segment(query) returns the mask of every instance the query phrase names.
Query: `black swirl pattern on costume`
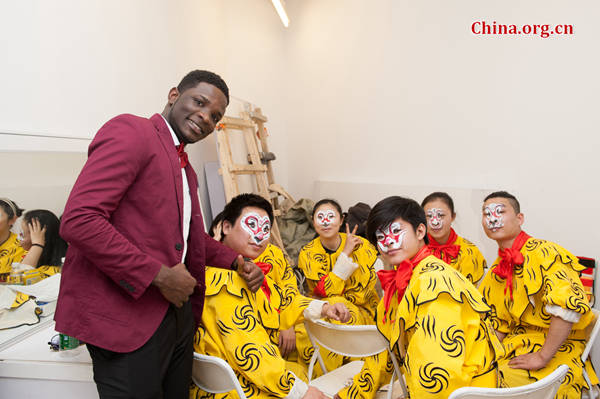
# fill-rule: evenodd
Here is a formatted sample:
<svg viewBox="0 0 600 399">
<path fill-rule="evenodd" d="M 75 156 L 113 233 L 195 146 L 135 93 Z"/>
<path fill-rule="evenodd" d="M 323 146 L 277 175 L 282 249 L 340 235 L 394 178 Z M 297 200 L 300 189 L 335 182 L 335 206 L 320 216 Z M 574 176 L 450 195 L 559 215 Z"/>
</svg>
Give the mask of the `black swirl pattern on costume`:
<svg viewBox="0 0 600 399">
<path fill-rule="evenodd" d="M 247 399 L 248 398 L 249 398 L 259 394 L 259 390 L 252 382 L 247 379 L 242 375 L 238 373 L 236 373 L 237 376 L 243 391 Z"/>
<path fill-rule="evenodd" d="M 358 385 L 360 388 L 362 392 L 372 392 L 375 390 L 374 386 L 375 382 L 373 377 L 369 371 L 364 371 L 366 372 L 361 373 L 357 381 Z"/>
<path fill-rule="evenodd" d="M 436 339 L 437 338 L 436 333 L 436 319 L 435 317 L 431 315 L 427 315 L 421 320 L 420 325 L 425 335 L 432 338 Z"/>
<path fill-rule="evenodd" d="M 241 370 L 247 372 L 256 370 L 259 367 L 261 355 L 258 345 L 251 343 L 247 343 L 237 348 L 234 352 L 234 356 L 237 364 Z"/>
<path fill-rule="evenodd" d="M 520 277 L 524 276 L 523 275 L 523 272 L 524 268 L 522 264 L 516 264 L 514 267 L 513 271 L 515 276 Z M 529 270 L 528 271 L 529 273 Z"/>
<path fill-rule="evenodd" d="M 285 372 L 280 378 L 277 385 L 282 390 L 288 394 L 295 382 L 295 378 L 293 374 L 290 372 Z"/>
<path fill-rule="evenodd" d="M 444 268 L 443 264 L 440 263 L 436 261 L 430 261 L 425 264 L 425 266 L 421 269 L 420 274 L 423 274 L 435 271 L 443 270 Z"/>
<path fill-rule="evenodd" d="M 458 357 L 462 355 L 465 345 L 465 338 L 463 330 L 462 330 L 455 326 L 451 326 L 442 332 L 440 337 L 441 341 L 440 345 L 444 351 L 446 351 L 450 357 Z"/>
<path fill-rule="evenodd" d="M 191 383 L 190 388 L 191 386 L 190 393 L 190 394 L 194 396 L 190 396 L 190 399 L 212 399 L 216 397 L 216 394 L 207 392 L 201 390 L 193 383 Z M 225 399 L 230 396 L 227 393 L 226 396 L 223 396 L 222 399 Z"/>
<path fill-rule="evenodd" d="M 217 320 L 216 323 L 218 329 L 220 334 L 223 336 L 226 336 L 232 333 L 233 332 L 233 328 L 228 326 L 220 320 Z"/>
<path fill-rule="evenodd" d="M 551 319 L 552 319 L 552 315 L 547 312 L 545 306 L 541 306 L 539 310 L 540 310 L 539 313 L 541 319 L 546 323 L 550 323 Z"/>
<path fill-rule="evenodd" d="M 517 335 L 526 333 L 526 327 L 523 325 L 517 325 L 514 329 L 513 327 L 512 334 L 513 334 Z"/>
<path fill-rule="evenodd" d="M 202 341 L 205 337 L 206 336 L 206 332 L 205 327 L 201 324 L 200 324 L 195 334 L 194 335 L 194 347 L 195 347 L 199 346 Z"/>
<path fill-rule="evenodd" d="M 324 254 L 319 253 L 315 253 L 313 256 L 314 261 L 315 261 L 324 265 L 322 266 L 326 266 L 328 265 L 327 256 Z"/>
<path fill-rule="evenodd" d="M 392 361 L 390 357 L 391 356 L 388 356 L 387 361 L 385 367 L 385 372 L 388 373 L 392 373 L 394 370 L 394 366 Z"/>
<path fill-rule="evenodd" d="M 279 331 L 280 330 L 267 328 L 265 326 L 265 330 L 267 331 L 269 338 L 270 342 L 275 345 L 278 345 L 279 341 Z"/>
<path fill-rule="evenodd" d="M 574 375 L 570 368 L 563 380 L 562 385 L 572 385 L 574 379 Z"/>
<path fill-rule="evenodd" d="M 541 245 L 543 244 L 543 240 L 536 239 L 532 238 L 531 238 L 529 239 L 528 239 L 524 246 L 528 252 L 534 251 L 536 249 Z"/>
<path fill-rule="evenodd" d="M 420 367 L 419 372 L 419 382 L 422 387 L 426 390 L 431 393 L 438 393 L 447 388 L 449 383 L 449 373 L 443 367 L 437 366 L 432 362 L 428 362 L 425 366 Z"/>
<path fill-rule="evenodd" d="M 301 354 L 302 360 L 306 363 L 310 362 L 310 360 L 312 357 L 314 352 L 314 348 L 313 346 L 309 346 L 304 348 Z"/>
<path fill-rule="evenodd" d="M 574 349 L 575 348 L 574 344 L 570 340 L 566 340 L 558 349 L 558 352 L 569 353 L 571 353 Z"/>
<path fill-rule="evenodd" d="M 247 331 L 248 332 L 253 331 L 257 324 L 257 321 L 254 315 L 254 311 L 251 306 L 252 305 L 247 304 L 242 306 L 236 307 L 236 308 L 232 317 L 232 321 L 236 327 L 243 331 Z"/>
<path fill-rule="evenodd" d="M 282 310 L 289 306 L 292 302 L 296 293 L 296 288 L 288 286 L 287 286 L 283 292 L 282 293 L 279 289 L 281 300 L 281 307 L 280 309 Z"/>
<path fill-rule="evenodd" d="M 288 264 L 287 263 L 284 269 L 283 276 L 282 275 L 283 280 L 288 280 L 293 278 L 294 277 L 294 273 L 292 267 Z"/>
<path fill-rule="evenodd" d="M 262 346 L 265 352 L 269 355 L 273 357 L 278 357 L 277 348 L 273 345 L 266 344 Z"/>
</svg>

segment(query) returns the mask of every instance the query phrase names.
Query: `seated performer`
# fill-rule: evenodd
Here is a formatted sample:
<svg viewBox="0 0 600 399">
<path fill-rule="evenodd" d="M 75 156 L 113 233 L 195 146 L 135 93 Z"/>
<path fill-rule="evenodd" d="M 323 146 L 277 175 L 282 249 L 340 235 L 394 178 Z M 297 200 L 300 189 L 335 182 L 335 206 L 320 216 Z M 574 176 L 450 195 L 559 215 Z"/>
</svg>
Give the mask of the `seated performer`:
<svg viewBox="0 0 600 399">
<path fill-rule="evenodd" d="M 373 266 L 377 258 L 377 253 L 374 247 L 365 239 L 355 235 L 356 227 L 352 233 L 346 228 L 346 233 L 340 233 L 339 229 L 343 222 L 341 206 L 335 201 L 330 199 L 324 199 L 317 202 L 313 209 L 313 221 L 318 237 L 304 246 L 299 254 L 298 265 L 305 275 L 309 294 L 315 298 L 323 299 L 330 303 L 344 303 L 350 311 L 350 319 L 349 324 L 357 325 L 374 324 L 375 310 L 379 299 L 375 289 L 376 275 Z M 331 353 L 323 348 L 323 359 L 328 372 L 342 365 L 344 360 L 342 356 Z"/>
<path fill-rule="evenodd" d="M 21 262 L 27 252 L 20 244 L 17 234 L 11 232 L 11 229 L 23 212 L 13 201 L 7 198 L 0 198 L 0 281 L 5 281 L 9 273 L 13 270 L 11 266 L 13 262 Z"/>
<path fill-rule="evenodd" d="M 219 357 L 227 361 L 234 370 L 247 397 L 252 398 L 324 398 L 323 394 L 314 387 L 308 387 L 296 373 L 297 367 L 283 359 L 277 346 L 279 330 L 289 328 L 306 317 L 313 319 L 324 317 L 345 322 L 349 317 L 349 311 L 341 304 L 332 305 L 298 295 L 284 297 L 281 287 L 268 275 L 267 266 L 263 265 L 266 275 L 262 289 L 253 294 L 244 282 L 234 271 L 209 267 L 206 270 L 206 294 L 202 321 L 194 340 L 195 352 Z M 256 259 L 267 247 L 273 215 L 270 204 L 260 197 L 248 193 L 236 197 L 226 206 L 222 216 L 222 227 L 223 243 L 247 258 Z M 203 397 L 207 394 L 192 384 L 190 398 Z M 227 394 L 214 395 L 223 399 Z"/>
<path fill-rule="evenodd" d="M 446 192 L 435 192 L 430 194 L 423 200 L 421 204 L 425 211 L 428 223 L 428 232 L 429 246 L 434 255 L 450 265 L 464 275 L 471 282 L 477 285 L 484 274 L 486 263 L 485 259 L 482 254 L 476 246 L 465 238 L 458 236 L 452 227 L 452 222 L 454 222 L 456 215 L 452 198 Z"/>
<path fill-rule="evenodd" d="M 410 199 L 394 196 L 382 200 L 372 209 L 367 222 L 367 236 L 372 243 L 377 245 L 386 270 L 378 272 L 384 291 L 384 297 L 379 303 L 377 309 L 377 327 L 389 343 L 406 379 L 407 387 L 412 398 L 446 398 L 456 389 L 464 386 L 497 387 L 497 356 L 502 354 L 502 348 L 491 326 L 491 311 L 476 288 L 460 273 L 433 255 L 427 245 L 427 230 L 425 213 L 418 203 Z M 367 358 L 361 372 L 354 377 L 352 385 L 337 393 L 340 398 L 372 398 L 379 387 L 390 381 L 392 369 L 387 351 L 375 356 Z"/>
<path fill-rule="evenodd" d="M 487 302 L 492 307 L 494 326 L 507 354 L 499 362 L 499 369 L 506 385 L 510 387 L 524 385 L 540 379 L 549 374 L 562 364 L 568 365 L 570 369 L 557 394 L 557 398 L 581 398 L 582 389 L 589 389 L 582 374 L 582 367 L 586 368 L 593 384 L 599 383 L 588 359 L 584 367 L 580 359 L 586 343 L 585 327 L 594 319 L 578 274 L 585 268 L 578 264 L 578 259 L 565 249 L 551 242 L 530 237 L 521 228 L 525 217 L 520 211 L 520 204 L 514 196 L 504 191 L 489 194 L 484 200 L 482 222 L 486 235 L 497 242 L 499 256 L 479 287 Z"/>
</svg>

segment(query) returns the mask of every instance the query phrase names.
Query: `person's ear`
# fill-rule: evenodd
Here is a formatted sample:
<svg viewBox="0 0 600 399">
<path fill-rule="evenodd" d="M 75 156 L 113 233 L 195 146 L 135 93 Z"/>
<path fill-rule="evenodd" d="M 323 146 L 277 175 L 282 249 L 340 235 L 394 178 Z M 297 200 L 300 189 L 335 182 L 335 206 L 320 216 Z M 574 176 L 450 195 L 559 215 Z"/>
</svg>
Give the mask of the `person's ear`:
<svg viewBox="0 0 600 399">
<path fill-rule="evenodd" d="M 451 223 L 453 223 L 455 221 L 456 217 L 456 213 L 453 213 L 451 219 Z"/>
<path fill-rule="evenodd" d="M 180 94 L 177 88 L 175 87 L 174 87 L 170 89 L 168 95 L 168 102 L 169 106 L 172 106 L 179 96 Z"/>
<path fill-rule="evenodd" d="M 221 224 L 222 229 L 221 230 L 223 236 L 225 236 L 229 234 L 232 231 L 233 227 L 231 223 L 227 220 L 224 220 Z"/>
<path fill-rule="evenodd" d="M 416 238 L 419 240 L 423 240 L 426 234 L 426 226 L 422 223 L 420 224 L 419 224 L 415 232 L 416 234 Z"/>
<path fill-rule="evenodd" d="M 14 216 L 10 219 L 9 219 L 8 223 L 9 225 L 9 229 L 13 227 L 13 226 L 16 222 L 18 218 L 16 215 Z"/>
<path fill-rule="evenodd" d="M 524 215 L 523 213 L 519 213 L 518 215 L 517 213 L 517 218 L 519 222 L 519 226 L 523 226 L 522 225 L 524 222 Z"/>
</svg>

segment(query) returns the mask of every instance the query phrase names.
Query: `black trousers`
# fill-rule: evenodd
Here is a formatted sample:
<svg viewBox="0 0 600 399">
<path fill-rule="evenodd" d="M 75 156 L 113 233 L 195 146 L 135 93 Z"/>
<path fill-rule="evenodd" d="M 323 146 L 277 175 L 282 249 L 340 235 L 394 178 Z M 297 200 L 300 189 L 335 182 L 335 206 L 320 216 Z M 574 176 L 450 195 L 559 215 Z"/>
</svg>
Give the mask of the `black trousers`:
<svg viewBox="0 0 600 399">
<path fill-rule="evenodd" d="M 188 399 L 193 357 L 194 318 L 189 300 L 182 308 L 177 308 L 171 305 L 159 327 L 147 342 L 137 350 L 127 353 L 119 353 L 87 344 L 93 363 L 94 379 L 101 399 Z"/>
</svg>

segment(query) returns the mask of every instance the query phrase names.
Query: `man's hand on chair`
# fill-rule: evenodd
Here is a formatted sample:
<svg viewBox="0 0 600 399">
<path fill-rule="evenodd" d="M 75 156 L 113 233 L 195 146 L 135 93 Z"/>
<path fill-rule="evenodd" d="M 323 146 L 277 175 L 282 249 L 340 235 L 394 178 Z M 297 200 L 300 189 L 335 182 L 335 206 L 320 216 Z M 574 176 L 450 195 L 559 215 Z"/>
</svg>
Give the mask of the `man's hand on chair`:
<svg viewBox="0 0 600 399">
<path fill-rule="evenodd" d="M 303 399 L 328 399 L 328 397 L 315 387 L 311 386 L 309 386 L 307 391 L 303 397 Z"/>
<path fill-rule="evenodd" d="M 345 323 L 350 319 L 350 313 L 348 309 L 344 304 L 340 303 L 336 303 L 332 304 L 327 303 L 322 306 L 321 315 L 323 318 L 327 318 Z"/>
</svg>

